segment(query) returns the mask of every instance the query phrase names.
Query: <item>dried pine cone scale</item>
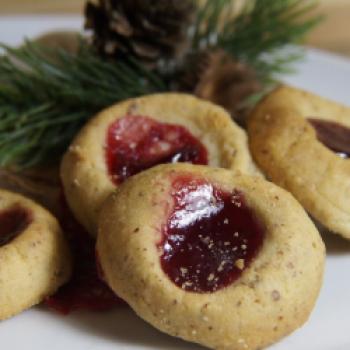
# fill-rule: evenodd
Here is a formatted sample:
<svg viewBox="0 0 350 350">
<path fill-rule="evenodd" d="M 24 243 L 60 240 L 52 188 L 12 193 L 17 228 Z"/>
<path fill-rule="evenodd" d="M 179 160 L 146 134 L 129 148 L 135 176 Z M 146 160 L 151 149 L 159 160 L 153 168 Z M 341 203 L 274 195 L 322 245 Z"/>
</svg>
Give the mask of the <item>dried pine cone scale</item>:
<svg viewBox="0 0 350 350">
<path fill-rule="evenodd" d="M 88 1 L 85 11 L 86 15 L 86 28 L 92 30 L 93 34 L 93 44 L 101 54 L 115 58 L 121 55 L 128 54 L 132 54 L 149 65 L 155 65 L 158 60 L 163 59 L 172 59 L 180 57 L 184 52 L 189 41 L 188 36 L 188 28 L 192 24 L 194 17 L 195 9 L 194 0 L 100 0 L 96 5 Z"/>
</svg>

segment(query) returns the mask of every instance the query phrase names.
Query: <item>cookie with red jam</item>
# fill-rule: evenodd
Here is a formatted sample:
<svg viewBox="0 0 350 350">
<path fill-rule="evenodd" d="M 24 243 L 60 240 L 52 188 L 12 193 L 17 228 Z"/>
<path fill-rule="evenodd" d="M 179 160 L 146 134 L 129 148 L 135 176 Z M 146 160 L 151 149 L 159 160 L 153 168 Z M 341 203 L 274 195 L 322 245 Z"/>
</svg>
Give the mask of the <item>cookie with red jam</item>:
<svg viewBox="0 0 350 350">
<path fill-rule="evenodd" d="M 299 203 L 286 191 L 260 178 L 234 174 L 228 170 L 187 164 L 174 164 L 157 166 L 131 178 L 121 185 L 104 203 L 99 220 L 99 229 L 97 241 L 97 253 L 104 278 L 111 288 L 131 306 L 139 316 L 163 332 L 214 349 L 259 349 L 287 335 L 306 322 L 313 308 L 321 286 L 324 267 L 325 252 L 323 243 L 316 228 Z"/>
<path fill-rule="evenodd" d="M 77 136 L 64 157 L 61 169 L 62 180 L 66 197 L 71 208 L 78 219 L 92 235 L 96 236 L 96 224 L 99 210 L 104 199 L 117 187 L 129 177 L 158 164 L 184 162 L 231 169 L 239 173 L 257 174 L 249 152 L 246 135 L 242 129 L 232 122 L 229 116 L 222 108 L 186 94 L 159 94 L 150 96 L 128 100 L 104 110 L 88 123 Z"/>
<path fill-rule="evenodd" d="M 71 259 L 68 245 L 57 221 L 48 211 L 32 201 L 22 196 L 0 189 L 0 321 L 13 316 L 36 304 L 40 303 L 43 299 L 52 294 L 69 279 L 71 272 Z"/>
<path fill-rule="evenodd" d="M 252 113 L 249 120 L 248 127 L 251 151 L 256 161 L 268 177 L 273 181 L 291 192 L 314 218 L 330 230 L 350 240 L 350 162 L 348 158 L 350 154 L 350 108 L 320 97 L 314 94 L 286 86 L 282 86 L 274 91 L 259 104 Z"/>
</svg>

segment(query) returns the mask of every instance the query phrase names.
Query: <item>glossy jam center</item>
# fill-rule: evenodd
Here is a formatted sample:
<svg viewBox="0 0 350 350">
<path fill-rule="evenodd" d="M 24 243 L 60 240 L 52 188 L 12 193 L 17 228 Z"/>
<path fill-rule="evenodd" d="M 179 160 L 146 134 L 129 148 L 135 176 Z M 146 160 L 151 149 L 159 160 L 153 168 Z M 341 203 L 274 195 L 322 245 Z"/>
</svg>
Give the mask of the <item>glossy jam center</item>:
<svg viewBox="0 0 350 350">
<path fill-rule="evenodd" d="M 161 263 L 163 270 L 176 285 L 185 290 L 198 293 L 213 292 L 229 285 L 239 278 L 243 270 L 248 267 L 262 246 L 264 237 L 264 232 L 250 208 L 246 205 L 243 194 L 238 191 L 226 192 L 202 180 L 182 178 L 176 180 L 173 184 L 173 196 L 174 205 L 167 222 L 162 232 L 164 238 L 158 247 L 162 250 Z"/>
<path fill-rule="evenodd" d="M 10 208 L 0 212 L 0 247 L 5 245 L 9 243 L 28 227 L 32 220 L 30 213 L 26 210 L 20 207 L 16 207 Z"/>
<path fill-rule="evenodd" d="M 195 164 L 207 164 L 208 160 L 207 151 L 203 144 L 196 138 L 183 126 L 161 123 L 150 118 L 139 116 L 126 116 L 111 124 L 108 130 L 106 154 L 109 173 L 112 178 L 114 183 L 118 184 L 122 182 L 127 178 L 135 174 L 158 164 L 167 163 L 187 162 Z"/>
<path fill-rule="evenodd" d="M 322 143 L 328 148 L 343 158 L 350 158 L 350 128 L 347 127 L 335 122 L 327 121 L 318 119 L 310 118 L 309 121 L 316 131 L 318 140 Z"/>
</svg>

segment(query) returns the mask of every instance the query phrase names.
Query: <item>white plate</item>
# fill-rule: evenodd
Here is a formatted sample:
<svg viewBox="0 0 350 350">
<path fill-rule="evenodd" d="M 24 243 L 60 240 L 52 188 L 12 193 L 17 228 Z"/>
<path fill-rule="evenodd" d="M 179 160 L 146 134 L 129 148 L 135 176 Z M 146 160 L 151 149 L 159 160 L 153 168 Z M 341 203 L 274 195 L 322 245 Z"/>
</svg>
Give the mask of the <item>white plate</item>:
<svg viewBox="0 0 350 350">
<path fill-rule="evenodd" d="M 167 336 L 158 332 L 135 316 L 131 310 L 124 308 L 105 313 L 77 313 L 64 317 L 51 313 L 44 308 L 38 307 L 21 314 L 0 324 L 1 349 L 22 350 L 26 348 L 40 350 L 59 350 L 64 349 L 87 350 L 124 350 L 165 349 L 199 350 L 203 348 Z M 270 348 L 274 350 L 350 350 L 350 243 L 332 235 L 325 235 L 325 239 L 328 250 L 327 263 L 324 285 L 316 307 L 309 321 L 304 327 Z M 345 59 L 318 51 L 309 50 L 305 61 L 297 65 L 298 74 L 283 79 L 291 84 L 309 90 L 350 105 L 350 62 Z M 82 20 L 78 17 L 0 17 L 0 41 L 10 44 L 19 44 L 24 36 L 31 37 L 49 29 L 81 29 Z"/>
</svg>

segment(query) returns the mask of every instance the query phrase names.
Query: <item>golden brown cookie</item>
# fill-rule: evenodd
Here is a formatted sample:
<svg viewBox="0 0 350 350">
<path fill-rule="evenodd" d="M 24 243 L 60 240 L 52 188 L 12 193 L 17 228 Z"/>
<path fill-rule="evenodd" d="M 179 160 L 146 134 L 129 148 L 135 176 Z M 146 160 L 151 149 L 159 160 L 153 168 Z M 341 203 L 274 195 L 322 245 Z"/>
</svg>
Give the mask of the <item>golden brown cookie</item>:
<svg viewBox="0 0 350 350">
<path fill-rule="evenodd" d="M 89 122 L 82 130 L 71 145 L 62 162 L 61 173 L 65 194 L 71 208 L 78 219 L 92 235 L 96 236 L 96 225 L 98 213 L 104 199 L 121 183 L 129 176 L 161 163 L 187 162 L 231 169 L 239 173 L 257 174 L 257 171 L 252 161 L 248 148 L 246 135 L 242 129 L 232 122 L 229 116 L 222 108 L 189 95 L 172 93 L 154 95 L 128 100 L 104 110 Z"/>
<path fill-rule="evenodd" d="M 341 105 L 307 92 L 286 86 L 282 86 L 274 91 L 261 102 L 255 109 L 249 119 L 248 128 L 251 150 L 256 161 L 269 178 L 276 183 L 290 191 L 300 202 L 308 212 L 330 230 L 340 234 L 344 237 L 350 239 L 350 162 L 347 158 L 350 153 L 350 108 Z"/>
<path fill-rule="evenodd" d="M 325 254 L 324 245 L 314 225 L 298 202 L 286 191 L 257 177 L 238 176 L 227 170 L 184 164 L 161 165 L 130 178 L 107 199 L 101 211 L 97 244 L 97 250 L 104 277 L 110 287 L 132 307 L 139 316 L 163 332 L 215 349 L 227 350 L 238 349 L 259 349 L 280 339 L 304 324 L 314 306 L 322 281 Z"/>
<path fill-rule="evenodd" d="M 57 221 L 49 212 L 32 201 L 20 195 L 5 191 L 0 189 L 0 320 L 8 318 L 40 302 L 46 297 L 52 294 L 64 283 L 69 279 L 71 272 L 71 261 L 68 246 Z"/>
</svg>

